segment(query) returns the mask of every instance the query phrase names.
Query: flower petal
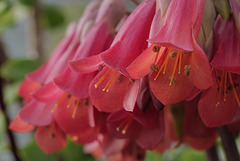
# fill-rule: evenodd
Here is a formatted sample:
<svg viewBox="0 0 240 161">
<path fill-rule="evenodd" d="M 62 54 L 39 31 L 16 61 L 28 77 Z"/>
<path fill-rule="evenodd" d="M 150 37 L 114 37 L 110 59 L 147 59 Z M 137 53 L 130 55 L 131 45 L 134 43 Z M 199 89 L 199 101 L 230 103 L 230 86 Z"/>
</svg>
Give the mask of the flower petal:
<svg viewBox="0 0 240 161">
<path fill-rule="evenodd" d="M 70 35 L 67 36 L 62 40 L 54 51 L 52 55 L 49 60 L 45 63 L 39 68 L 33 72 L 27 75 L 27 78 L 33 80 L 35 80 L 41 83 L 47 83 L 52 80 L 55 76 L 61 73 L 67 66 L 67 60 L 71 60 L 74 55 L 79 43 L 75 43 L 71 45 L 69 44 L 73 43 L 73 40 L 75 35 L 76 27 L 75 28 Z"/>
<path fill-rule="evenodd" d="M 118 70 L 126 76 L 130 76 L 129 75 L 126 71 L 127 66 L 129 66 L 132 61 L 147 47 L 147 41 L 146 41 L 149 36 L 149 32 L 151 24 L 153 18 L 156 5 L 155 4 L 155 0 L 145 0 L 144 2 L 137 6 L 137 7 L 131 14 L 120 29 L 113 42 L 110 48 L 107 50 L 101 53 L 100 56 L 101 60 L 107 65 L 115 70 Z"/>
<path fill-rule="evenodd" d="M 125 94 L 126 94 L 131 83 L 127 77 L 118 74 L 117 77 L 119 76 L 119 81 L 115 78 L 110 78 L 118 71 L 114 71 L 107 67 L 104 67 L 104 69 L 96 75 L 96 76 L 92 81 L 89 88 L 89 94 L 93 104 L 99 111 L 110 112 L 115 112 L 120 110 L 123 109 L 123 102 Z M 110 86 L 108 93 L 106 88 L 103 92 L 104 87 L 108 88 L 108 82 L 111 83 L 109 82 L 113 81 L 111 87 Z M 99 85 L 100 86 L 95 87 L 96 83 L 99 82 L 102 77 L 104 77 L 104 79 Z M 109 71 L 110 69 L 110 71 L 106 77 L 103 76 Z"/>
<path fill-rule="evenodd" d="M 160 115 L 157 121 L 157 126 L 151 129 L 150 129 L 146 127 L 146 128 L 142 126 L 142 129 L 141 129 L 136 137 L 136 141 L 138 145 L 144 149 L 151 149 L 151 150 L 157 147 L 158 143 L 159 144 L 162 139 L 164 135 L 164 126 L 163 115 Z"/>
<path fill-rule="evenodd" d="M 200 48 L 195 39 L 193 34 L 192 32 L 193 45 L 194 51 L 190 54 L 190 58 L 191 66 L 190 75 L 189 75 L 193 83 L 197 88 L 202 89 L 206 89 L 213 85 L 214 83 L 213 78 L 212 71 L 209 64 L 207 57 L 201 48 Z"/>
<path fill-rule="evenodd" d="M 214 57 L 211 63 L 214 67 L 221 70 L 230 72 L 238 74 L 240 74 L 240 35 L 235 25 L 235 22 L 232 16 L 231 18 L 230 16 L 229 20 L 225 20 L 220 17 L 222 16 L 219 16 L 216 21 L 215 23 L 214 30 L 214 34 L 215 40 L 214 38 L 215 44 L 214 53 L 215 53 Z"/>
<path fill-rule="evenodd" d="M 228 96 L 225 102 L 222 97 L 220 100 L 220 104 L 217 106 L 216 107 L 218 95 L 218 86 L 216 83 L 215 85 L 204 91 L 202 94 L 198 104 L 198 108 L 199 114 L 202 120 L 207 127 L 219 127 L 228 124 L 232 119 L 234 115 L 236 110 L 236 106 L 235 99 L 234 95 L 232 91 L 228 92 Z"/>
<path fill-rule="evenodd" d="M 84 74 L 96 71 L 100 68 L 98 67 L 104 63 L 100 60 L 99 55 L 94 55 L 96 56 L 92 56 L 85 58 L 81 59 L 72 61 L 69 62 L 69 65 L 71 69 L 72 70 L 79 73 L 80 74 Z"/>
<path fill-rule="evenodd" d="M 20 110 L 19 115 L 20 119 L 24 121 L 26 123 L 38 126 L 42 126 L 49 125 L 52 121 L 52 114 L 51 110 L 53 109 L 54 105 L 53 103 L 44 103 L 38 102 L 35 100 L 33 100 L 24 106 L 24 108 Z"/>
<path fill-rule="evenodd" d="M 83 74 L 79 74 L 72 71 L 68 68 L 67 70 L 60 75 L 54 79 L 54 83 L 62 90 L 75 96 L 75 97 L 82 98 L 86 98 L 90 95 L 88 94 L 89 86 L 90 82 L 91 82 L 95 75 L 95 73 Z"/>
<path fill-rule="evenodd" d="M 129 65 L 126 70 L 130 74 L 131 78 L 135 79 L 139 79 L 143 77 L 149 73 L 151 72 L 151 65 L 152 65 L 158 62 L 160 58 L 160 56 L 158 56 L 157 52 L 153 52 L 153 47 L 154 49 L 155 45 L 151 45 L 150 47 L 145 50 Z M 161 52 L 161 51 L 165 50 L 164 46 L 163 48 L 160 49 L 160 54 Z"/>
<path fill-rule="evenodd" d="M 83 100 L 78 99 L 65 97 L 58 105 L 58 106 L 54 112 L 54 119 L 65 133 L 73 133 L 90 127 L 88 119 L 88 105 L 83 104 L 88 100 L 82 99 Z M 72 99 L 71 103 L 70 100 L 70 99 Z"/>
<path fill-rule="evenodd" d="M 169 5 L 161 27 L 157 34 L 152 38 L 150 40 L 151 43 L 156 43 L 162 46 L 168 47 L 170 48 L 181 49 L 187 51 L 191 51 L 193 50 L 192 39 L 192 33 L 191 28 L 193 25 L 194 31 L 194 35 L 196 39 L 198 36 L 201 25 L 204 9 L 204 0 L 197 0 L 193 1 L 183 0 L 172 0 Z"/>
<path fill-rule="evenodd" d="M 50 153 L 54 153 L 62 149 L 66 144 L 66 137 L 64 133 L 58 128 L 56 124 L 51 125 L 46 127 L 38 127 L 37 132 L 36 130 L 35 137 L 36 141 L 39 146 L 44 152 L 48 154 Z"/>
<path fill-rule="evenodd" d="M 86 129 L 73 133 L 70 134 L 71 138 L 74 143 L 79 144 L 81 145 L 90 143 L 96 140 L 97 138 L 98 133 L 96 128 L 93 128 L 91 127 Z"/>
<path fill-rule="evenodd" d="M 30 94 L 34 91 L 38 89 L 41 85 L 39 82 L 34 81 L 25 79 L 21 84 L 18 90 L 18 94 L 25 99 L 30 99 L 31 97 L 31 95 Z"/>
<path fill-rule="evenodd" d="M 123 104 L 123 106 L 126 111 L 131 111 L 131 113 L 134 109 L 136 102 L 139 90 L 140 85 L 140 81 L 139 80 L 135 80 L 135 82 L 131 84 L 130 85 L 128 88 L 128 90 L 124 97 Z"/>
<path fill-rule="evenodd" d="M 193 91 L 197 91 L 194 89 L 196 88 L 193 84 L 190 78 L 181 73 L 181 74 L 176 73 L 174 76 L 176 82 L 173 82 L 170 86 L 170 79 L 171 79 L 175 61 L 171 61 L 169 60 L 166 70 L 165 74 L 161 73 L 157 78 L 158 79 L 154 80 L 157 74 L 157 72 L 153 72 L 150 77 L 150 86 L 151 90 L 153 93 L 159 100 L 161 102 L 165 105 L 177 103 L 189 98 L 193 95 Z M 183 55 L 182 60 L 183 64 L 186 62 L 187 65 L 188 63 L 188 56 Z M 181 71 L 185 70 L 182 64 Z"/>
<path fill-rule="evenodd" d="M 34 126 L 30 124 L 28 124 L 24 122 L 17 116 L 14 120 L 12 120 L 9 126 L 9 129 L 14 131 L 17 132 L 28 132 L 33 130 L 34 128 Z"/>
<path fill-rule="evenodd" d="M 58 88 L 52 83 L 54 82 L 49 82 L 48 84 L 44 85 L 39 89 L 35 91 L 32 95 L 32 97 L 38 101 L 47 103 L 51 102 L 55 102 L 64 92 Z"/>
</svg>

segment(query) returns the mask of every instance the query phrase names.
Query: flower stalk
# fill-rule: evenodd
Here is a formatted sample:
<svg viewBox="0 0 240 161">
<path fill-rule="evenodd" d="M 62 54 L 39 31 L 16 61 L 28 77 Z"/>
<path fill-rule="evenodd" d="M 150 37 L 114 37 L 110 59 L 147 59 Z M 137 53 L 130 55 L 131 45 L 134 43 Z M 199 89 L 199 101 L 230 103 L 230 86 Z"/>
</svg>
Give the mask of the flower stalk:
<svg viewBox="0 0 240 161">
<path fill-rule="evenodd" d="M 210 161 L 220 161 L 219 158 L 216 145 L 213 145 L 212 147 L 207 150 L 206 151 L 207 160 Z"/>
<path fill-rule="evenodd" d="M 227 161 L 239 161 L 240 159 L 240 158 L 236 144 L 235 139 L 232 133 L 228 130 L 226 126 L 221 126 L 223 127 L 219 127 L 218 130 L 221 140 L 223 148 L 224 149 Z"/>
</svg>

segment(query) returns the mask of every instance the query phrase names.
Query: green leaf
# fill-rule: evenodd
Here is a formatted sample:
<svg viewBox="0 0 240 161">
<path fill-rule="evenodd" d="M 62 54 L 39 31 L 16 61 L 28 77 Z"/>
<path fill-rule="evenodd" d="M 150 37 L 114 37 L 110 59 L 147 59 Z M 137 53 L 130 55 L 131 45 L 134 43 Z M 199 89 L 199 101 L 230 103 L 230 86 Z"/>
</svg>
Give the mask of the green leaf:
<svg viewBox="0 0 240 161">
<path fill-rule="evenodd" d="M 17 92 L 20 84 L 22 82 L 20 81 L 16 81 L 18 82 L 14 82 L 10 84 L 7 84 L 4 88 L 4 99 L 6 104 L 9 105 L 17 101 L 19 97 Z"/>
<path fill-rule="evenodd" d="M 9 5 L 11 4 L 6 1 L 0 1 L 0 33 L 1 33 L 8 27 L 12 25 L 13 25 L 14 21 L 14 17 L 11 6 Z"/>
<path fill-rule="evenodd" d="M 7 1 L 3 0 L 1 1 L 0 2 L 0 16 L 6 12 L 10 9 L 10 5 Z"/>
<path fill-rule="evenodd" d="M 26 74 L 36 69 L 40 64 L 37 60 L 21 59 L 12 59 L 7 61 L 1 66 L 0 71 L 0 75 L 7 80 L 15 81 L 24 79 L 25 75 Z"/>
<path fill-rule="evenodd" d="M 43 11 L 43 23 L 44 23 L 46 27 L 51 28 L 55 28 L 60 26 L 63 25 L 63 24 L 65 20 L 64 14 L 63 14 L 62 10 L 54 6 L 44 6 Z"/>
<path fill-rule="evenodd" d="M 182 145 L 182 146 L 179 147 L 175 149 L 170 149 L 172 150 L 166 151 L 163 155 L 157 154 L 151 151 L 147 151 L 147 155 L 145 161 L 206 161 L 206 159 L 205 152 L 196 151 L 194 150 L 190 147 Z"/>
<path fill-rule="evenodd" d="M 206 157 L 204 152 L 196 151 L 192 149 L 189 147 L 187 147 L 182 155 L 182 160 L 185 161 L 206 161 Z"/>
<path fill-rule="evenodd" d="M 65 160 L 70 161 L 82 160 L 83 161 L 95 161 L 95 160 L 91 155 L 87 154 L 86 155 L 83 151 L 83 147 L 79 145 L 74 144 L 69 138 L 67 144 L 67 145 L 61 152 L 63 156 L 64 159 L 65 157 Z"/>
<path fill-rule="evenodd" d="M 34 140 L 33 142 L 32 142 L 28 145 L 20 150 L 20 154 L 21 156 L 24 161 L 57 161 L 57 155 L 55 154 L 45 154 L 38 146 Z"/>
<path fill-rule="evenodd" d="M 30 7 L 34 5 L 34 1 L 36 0 L 20 0 L 18 1 L 22 4 Z"/>
<path fill-rule="evenodd" d="M 157 154 L 151 151 L 147 151 L 145 161 L 163 161 L 162 156 L 159 154 Z"/>
</svg>

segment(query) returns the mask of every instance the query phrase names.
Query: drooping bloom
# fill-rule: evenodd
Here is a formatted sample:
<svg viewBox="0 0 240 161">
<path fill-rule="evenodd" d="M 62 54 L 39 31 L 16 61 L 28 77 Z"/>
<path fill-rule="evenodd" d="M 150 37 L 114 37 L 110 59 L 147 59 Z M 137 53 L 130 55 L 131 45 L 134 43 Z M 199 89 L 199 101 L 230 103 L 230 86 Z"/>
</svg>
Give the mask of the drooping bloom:
<svg viewBox="0 0 240 161">
<path fill-rule="evenodd" d="M 85 107 L 92 105 L 86 100 L 81 100 L 81 103 L 79 100 L 71 99 L 73 100 L 72 104 L 69 104 L 69 101 L 65 101 L 61 102 L 62 104 L 69 105 L 69 111 L 73 113 L 69 116 L 77 118 L 74 120 L 82 122 L 81 126 L 76 125 L 76 123 L 69 125 L 71 127 L 63 128 L 57 124 L 56 120 L 53 116 L 52 111 L 56 105 L 59 98 L 64 92 L 60 90 L 55 90 L 56 88 L 52 81 L 53 78 L 60 73 L 63 69 L 67 67 L 68 60 L 72 58 L 76 51 L 80 43 L 80 37 L 88 32 L 84 27 L 90 28 L 93 20 L 96 16 L 96 11 L 99 6 L 100 2 L 98 1 L 96 2 L 92 2 L 85 12 L 82 20 L 78 23 L 72 23 L 68 28 L 66 36 L 56 49 L 50 59 L 38 69 L 27 76 L 26 80 L 23 81 L 20 88 L 19 93 L 24 99 L 24 108 L 21 109 L 16 119 L 12 123 L 10 127 L 12 129 L 21 132 L 25 132 L 29 130 L 32 130 L 35 125 L 37 128 L 35 135 L 37 142 L 42 149 L 47 153 L 55 152 L 63 148 L 66 144 L 66 132 L 78 132 L 79 129 L 83 129 L 86 130 L 91 125 L 88 121 L 89 110 Z M 80 114 L 76 115 L 76 107 L 83 106 L 84 111 Z M 39 95 L 44 94 L 45 89 L 48 89 L 48 93 L 46 93 L 40 99 Z M 64 120 L 67 118 L 61 118 Z M 93 139 L 89 141 L 90 143 Z"/>
<path fill-rule="evenodd" d="M 84 35 L 88 32 L 89 28 L 91 28 L 93 22 L 96 17 L 97 12 L 99 7 L 101 3 L 101 1 L 92 1 L 85 10 L 83 15 L 79 22 L 75 22 L 69 25 L 68 29 L 67 29 L 65 37 L 63 39 L 58 45 L 53 52 L 51 56 L 47 62 L 46 62 L 39 68 L 35 71 L 26 75 L 27 79 L 34 80 L 39 82 L 43 84 L 49 83 L 52 79 L 63 71 L 68 65 L 68 61 L 72 59 L 78 47 L 81 43 L 81 41 Z M 88 28 L 88 30 L 85 29 Z"/>
<path fill-rule="evenodd" d="M 156 151 L 161 152 L 163 152 L 171 148 L 180 144 L 187 144 L 194 148 L 198 150 L 202 150 L 209 149 L 215 142 L 217 138 L 217 132 L 215 128 L 209 128 L 205 126 L 200 117 L 198 111 L 197 105 L 199 98 L 200 97 L 195 97 L 194 99 L 189 102 L 185 101 L 184 102 L 173 105 L 169 105 L 169 107 L 164 109 L 164 120 L 166 129 L 165 134 L 163 138 L 163 142 L 160 142 L 159 146 L 156 149 Z"/>
<path fill-rule="evenodd" d="M 95 23 L 93 27 L 86 36 L 84 40 L 77 50 L 74 57 L 73 57 L 72 61 L 79 59 L 83 59 L 92 56 L 97 55 L 102 52 L 109 48 L 109 47 L 112 42 L 114 35 L 114 29 L 119 21 L 126 11 L 125 0 L 116 1 L 110 0 L 104 0 L 101 5 Z M 88 92 L 88 88 L 91 81 L 94 77 L 96 73 L 84 74 L 79 74 L 70 70 L 69 66 L 65 71 L 54 79 L 54 83 L 61 89 L 79 98 L 86 98 L 89 96 Z"/>
<path fill-rule="evenodd" d="M 78 141 L 79 143 L 81 133 L 85 133 L 87 131 L 95 130 L 90 127 L 91 117 L 92 113 L 88 111 L 94 108 L 90 99 L 89 98 L 88 88 L 91 81 L 94 77 L 96 73 L 81 74 L 71 71 L 68 66 L 61 74 L 54 78 L 54 88 L 43 88 L 33 95 L 36 98 L 44 101 L 48 101 L 48 98 L 54 97 L 56 93 L 50 91 L 64 91 L 56 103 L 53 111 L 54 113 L 54 118 L 61 128 L 66 132 L 78 137 Z M 114 28 L 117 24 L 117 23 L 124 14 L 125 12 L 125 5 L 124 0 L 118 1 L 108 0 L 104 0 L 101 5 L 94 26 L 90 29 L 88 33 L 77 50 L 72 60 L 79 59 L 98 54 L 108 48 L 113 39 L 113 34 Z M 54 96 L 49 96 L 48 93 L 52 93 Z"/>
<path fill-rule="evenodd" d="M 165 105 L 179 102 L 185 100 L 192 99 L 199 91 L 199 89 L 205 89 L 212 85 L 213 81 L 211 71 L 208 60 L 205 54 L 196 42 L 201 25 L 204 8 L 204 0 L 189 1 L 185 0 L 172 0 L 169 5 L 165 15 L 162 20 L 158 9 L 155 15 L 152 27 L 152 33 L 153 37 L 150 37 L 151 46 L 142 53 L 127 69 L 127 70 L 134 79 L 138 79 L 153 71 L 150 76 L 150 87 L 154 95 Z"/>
<path fill-rule="evenodd" d="M 129 80 L 129 75 L 127 71 L 126 72 L 126 67 L 146 48 L 147 44 L 146 39 L 148 38 L 150 25 L 154 14 L 155 2 L 154 0 L 146 0 L 139 5 L 128 18 L 118 32 L 110 48 L 99 55 L 100 59 L 95 57 L 89 58 L 86 60 L 80 60 L 71 62 L 70 65 L 73 70 L 80 73 L 87 72 L 92 72 L 99 69 L 97 68 L 101 66 L 101 71 L 97 75 L 92 81 L 90 85 L 90 96 L 94 104 L 98 110 L 107 112 L 111 112 L 121 110 L 124 106 L 124 110 L 133 111 L 135 104 L 139 87 L 139 81 Z M 88 68 L 85 67 L 88 65 Z"/>
<path fill-rule="evenodd" d="M 236 27 L 235 21 L 232 16 L 228 20 L 224 20 L 219 16 L 215 24 L 214 29 L 214 48 L 213 59 L 210 64 L 213 66 L 216 79 L 215 84 L 210 88 L 204 91 L 199 102 L 199 112 L 202 119 L 206 126 L 213 127 L 217 127 L 228 124 L 233 118 L 236 112 L 236 107 L 238 106 L 240 107 L 239 95 L 240 93 L 239 89 L 240 79 L 240 35 Z"/>
<path fill-rule="evenodd" d="M 148 108 L 144 112 L 140 111 L 138 107 L 135 107 L 133 112 L 128 112 L 124 110 L 118 111 L 120 112 L 111 113 L 108 118 L 107 123 L 108 129 L 110 134 L 118 138 L 130 138 L 135 139 L 137 144 L 144 149 L 152 149 L 156 147 L 162 139 L 164 132 L 163 112 L 157 111 L 153 106 L 153 104 L 150 104 Z"/>
<path fill-rule="evenodd" d="M 68 60 L 72 58 L 76 51 L 76 50 L 80 43 L 80 34 L 87 34 L 82 32 L 85 25 L 89 26 L 88 22 L 92 22 L 96 15 L 96 11 L 99 6 L 100 2 L 92 2 L 86 10 L 81 21 L 78 23 L 74 23 L 70 24 L 67 30 L 65 37 L 55 50 L 49 60 L 39 68 L 35 71 L 27 75 L 26 81 L 32 81 L 28 84 L 24 83 L 22 85 L 22 93 L 24 93 L 24 89 L 28 89 L 27 86 L 33 86 L 33 81 L 38 82 L 42 87 L 33 91 L 27 91 L 32 100 L 25 104 L 24 108 L 19 111 L 19 116 L 24 122 L 32 124 L 38 126 L 43 126 L 48 125 L 52 122 L 53 118 L 52 112 L 51 112 L 54 107 L 54 105 L 57 100 L 63 93 L 63 91 L 57 90 L 53 83 L 53 78 L 59 74 L 63 69 L 67 67 Z M 44 89 L 48 89 L 48 92 L 40 98 L 38 97 L 37 93 L 43 94 Z M 44 100 L 46 97 L 47 101 Z"/>
</svg>

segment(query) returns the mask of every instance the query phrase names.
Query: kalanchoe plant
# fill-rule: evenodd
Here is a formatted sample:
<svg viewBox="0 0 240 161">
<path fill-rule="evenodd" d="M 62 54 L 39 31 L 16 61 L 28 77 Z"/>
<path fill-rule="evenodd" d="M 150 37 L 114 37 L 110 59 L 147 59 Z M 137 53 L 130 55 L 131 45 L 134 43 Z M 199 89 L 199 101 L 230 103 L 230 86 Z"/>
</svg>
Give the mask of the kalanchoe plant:
<svg viewBox="0 0 240 161">
<path fill-rule="evenodd" d="M 240 39 L 238 14 L 239 10 L 238 0 L 229 0 L 232 11 L 225 19 L 217 15 L 212 0 L 145 0 L 138 4 L 136 0 L 132 0 L 138 5 L 132 12 L 128 12 L 125 0 L 100 0 L 91 2 L 84 12 L 82 18 L 78 21 L 70 24 L 64 37 L 52 54 L 48 61 L 35 71 L 28 74 L 19 89 L 19 94 L 23 99 L 23 107 L 10 125 L 10 129 L 19 132 L 35 131 L 35 139 L 40 148 L 47 153 L 57 152 L 65 146 L 67 137 L 73 142 L 84 146 L 85 152 L 90 153 L 98 159 L 106 158 L 110 161 L 144 161 L 146 150 L 152 150 L 161 153 L 185 143 L 198 150 L 207 150 L 213 146 L 218 136 L 216 128 L 225 125 L 232 131 L 239 130 L 240 126 L 240 109 L 240 93 L 239 89 L 240 77 Z"/>
</svg>

